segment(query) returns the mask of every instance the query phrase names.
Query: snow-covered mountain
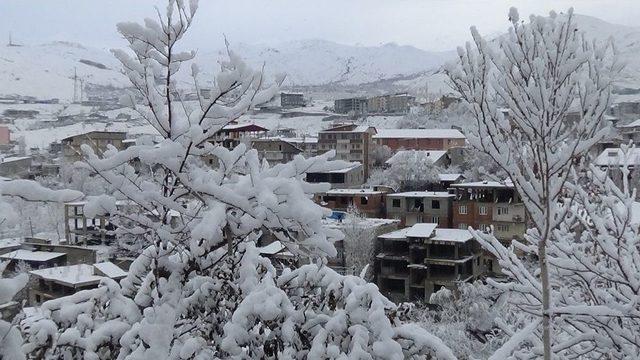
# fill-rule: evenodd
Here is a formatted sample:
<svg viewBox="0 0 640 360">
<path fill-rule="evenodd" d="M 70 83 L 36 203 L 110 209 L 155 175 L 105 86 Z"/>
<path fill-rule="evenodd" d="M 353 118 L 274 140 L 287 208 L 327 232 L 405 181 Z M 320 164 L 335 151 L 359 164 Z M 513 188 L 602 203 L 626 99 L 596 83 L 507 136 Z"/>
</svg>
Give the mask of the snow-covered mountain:
<svg viewBox="0 0 640 360">
<path fill-rule="evenodd" d="M 88 84 L 94 84 L 107 86 L 122 87 L 128 84 L 127 79 L 119 71 L 120 67 L 119 62 L 106 50 L 85 47 L 79 44 L 64 42 L 55 42 L 46 44 L 31 46 L 0 46 L 0 95 L 7 95 L 16 94 L 26 96 L 34 96 L 41 99 L 56 98 L 63 100 L 69 100 L 73 98 L 74 86 L 74 69 L 79 79 Z"/>
<path fill-rule="evenodd" d="M 281 43 L 273 46 L 261 45 L 232 44 L 232 49 L 253 66 L 261 66 L 264 62 L 266 72 L 273 74 L 287 73 L 287 85 L 313 85 L 336 84 L 350 85 L 371 82 L 405 76 L 436 68 L 452 57 L 453 52 L 429 52 L 410 46 L 401 46 L 394 43 L 390 43 L 380 46 L 353 46 L 340 44 L 324 40 L 301 40 Z M 206 63 L 211 63 L 220 56 L 221 51 L 203 55 L 201 59 Z"/>
</svg>

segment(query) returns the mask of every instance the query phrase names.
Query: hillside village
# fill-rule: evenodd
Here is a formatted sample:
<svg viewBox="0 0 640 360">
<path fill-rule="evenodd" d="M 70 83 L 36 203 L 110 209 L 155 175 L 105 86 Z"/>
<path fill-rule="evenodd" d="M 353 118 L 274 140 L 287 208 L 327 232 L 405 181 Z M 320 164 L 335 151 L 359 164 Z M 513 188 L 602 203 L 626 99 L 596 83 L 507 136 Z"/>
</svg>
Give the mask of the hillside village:
<svg viewBox="0 0 640 360">
<path fill-rule="evenodd" d="M 9 201 L 18 214 L 15 226 L 0 228 L 0 260 L 7 275 L 27 274 L 26 286 L 10 298 L 0 297 L 2 320 L 19 322 L 26 317 L 43 316 L 70 297 L 77 299 L 110 283 L 129 287 L 132 273 L 159 265 L 150 263 L 143 266 L 138 257 L 148 251 L 149 243 L 139 240 L 150 232 L 140 224 L 156 221 L 166 233 L 158 232 L 157 245 L 183 235 L 169 231 L 191 223 L 186 213 L 195 211 L 200 222 L 213 219 L 194 210 L 198 201 L 208 196 L 206 184 L 220 182 L 220 187 L 259 172 L 282 172 L 303 184 L 299 193 L 316 205 L 320 225 L 291 223 L 274 224 L 268 214 L 255 215 L 239 205 L 223 215 L 238 222 L 233 230 L 255 244 L 255 256 L 270 260 L 250 271 L 272 267 L 279 277 L 318 263 L 340 276 L 351 276 L 374 286 L 391 302 L 444 311 L 438 297 L 453 293 L 463 297 L 468 285 L 507 282 L 515 271 L 489 249 L 480 237 L 493 238 L 506 249 L 528 241 L 535 221 L 515 178 L 474 147 L 479 128 L 464 95 L 442 80 L 444 64 L 456 58 L 450 53 L 412 53 L 395 73 L 386 59 L 373 67 L 379 72 L 371 79 L 369 70 L 336 77 L 340 70 L 310 67 L 308 76 L 298 70 L 275 90 L 269 101 L 249 105 L 235 116 L 235 102 L 224 113 L 225 122 L 213 134 L 202 130 L 205 126 L 175 135 L 149 120 L 148 113 L 130 107 L 125 95 L 132 90 L 125 75 L 116 70 L 120 62 L 80 45 L 58 43 L 41 47 L 58 55 L 57 47 L 69 48 L 68 58 L 52 55 L 57 60 L 47 65 L 35 60 L 23 70 L 15 66 L 5 72 L 0 58 L 0 74 L 11 86 L 0 85 L 0 188 L 15 181 L 32 180 L 53 190 L 71 189 L 81 196 L 34 205 L 28 196 L 16 196 Z M 574 160 L 605 171 L 612 184 L 633 189 L 639 185 L 640 152 L 626 145 L 640 140 L 640 86 L 633 66 L 624 70 L 629 75 L 613 85 L 610 101 L 602 117 L 610 126 L 608 135 Z M 206 102 L 214 102 L 218 85 L 186 86 L 186 76 L 162 100 L 162 105 L 178 102 L 187 114 L 196 113 Z M 155 158 L 175 156 L 165 147 L 187 135 L 197 139 L 186 148 L 200 150 L 195 161 L 172 165 Z M 311 229 L 344 236 L 326 235 L 336 252 L 318 261 L 305 253 Z M 384 58 L 394 45 L 354 50 L 324 42 L 316 46 L 365 58 L 372 54 Z M 176 168 L 193 170 L 196 165 L 207 171 L 222 171 L 224 181 L 208 174 L 202 185 L 194 178 L 165 175 Z M 51 77 L 55 87 L 34 91 L 40 81 L 29 66 L 58 67 L 42 77 Z M 154 186 L 137 181 L 146 176 L 163 183 L 164 200 L 152 199 L 146 192 Z M 563 122 L 581 123 L 585 109 L 576 104 L 563 112 Z M 0 51 L 15 60 L 35 49 L 11 44 Z M 508 104 L 495 104 L 505 123 L 521 121 Z M 256 159 L 230 161 L 240 149 L 253 149 Z M 597 31 L 605 25 L 593 19 L 579 17 L 589 31 Z M 330 156 L 338 165 L 316 166 L 309 161 Z M 220 246 L 202 250 L 204 257 L 226 251 L 223 239 Z M 222 203 L 246 204 L 221 190 Z M 252 62 L 263 52 L 242 44 Z M 637 53 L 627 39 L 622 54 L 628 58 Z M 195 190 L 171 197 L 187 181 Z M 291 194 L 285 209 L 300 213 Z M 268 54 L 267 61 L 281 61 L 284 52 Z M 264 222 L 243 224 L 248 213 Z M 130 195 L 129 182 L 139 188 L 140 197 Z M 489 331 L 473 335 L 485 345 Z M 633 192 L 632 207 L 640 209 L 639 195 Z M 232 231 L 228 224 L 220 235 L 226 240 Z M 429 58 L 423 69 L 411 62 Z M 290 42 L 290 52 L 304 51 Z M 246 199 L 269 202 L 254 194 Z M 633 213 L 633 224 L 639 224 L 640 215 Z M 209 258 L 204 268 L 218 264 Z M 155 285 L 147 278 L 142 287 Z M 113 160 L 112 173 L 104 173 Z M 252 244 L 242 251 L 252 254 Z M 190 229 L 200 235 L 201 226 Z M 199 246 L 210 239 L 203 235 Z"/>
</svg>

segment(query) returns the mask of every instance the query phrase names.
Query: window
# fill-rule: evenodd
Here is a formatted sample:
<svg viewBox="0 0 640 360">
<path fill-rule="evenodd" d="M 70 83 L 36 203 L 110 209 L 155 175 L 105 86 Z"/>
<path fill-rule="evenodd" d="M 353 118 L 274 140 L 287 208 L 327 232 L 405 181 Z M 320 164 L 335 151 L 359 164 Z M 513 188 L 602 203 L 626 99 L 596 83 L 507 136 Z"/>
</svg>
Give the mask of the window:
<svg viewBox="0 0 640 360">
<path fill-rule="evenodd" d="M 464 230 L 468 229 L 468 225 L 464 223 L 460 223 L 458 226 L 458 228 Z"/>
<path fill-rule="evenodd" d="M 503 224 L 499 224 L 501 225 L 496 225 L 496 230 L 500 232 L 508 232 L 510 227 L 508 226 L 510 225 Z"/>
<path fill-rule="evenodd" d="M 432 209 L 440 209 L 440 201 L 438 200 L 432 200 L 431 205 Z"/>
<path fill-rule="evenodd" d="M 479 215 L 487 215 L 487 207 L 485 205 L 481 205 L 479 208 Z"/>
<path fill-rule="evenodd" d="M 438 224 L 439 222 L 439 218 L 438 216 L 434 216 L 431 218 L 431 222 L 434 223 Z"/>
<path fill-rule="evenodd" d="M 509 211 L 508 207 L 498 207 L 497 210 L 497 214 L 500 215 L 508 215 Z"/>
<path fill-rule="evenodd" d="M 368 198 L 365 196 L 364 196 L 360 198 L 360 204 L 363 205 L 367 205 L 368 203 Z"/>
<path fill-rule="evenodd" d="M 392 202 L 392 207 L 397 208 L 398 208 L 401 206 L 401 202 L 400 199 L 393 199 Z"/>
<path fill-rule="evenodd" d="M 467 214 L 467 206 L 465 205 L 460 205 L 459 208 L 459 214 Z"/>
</svg>

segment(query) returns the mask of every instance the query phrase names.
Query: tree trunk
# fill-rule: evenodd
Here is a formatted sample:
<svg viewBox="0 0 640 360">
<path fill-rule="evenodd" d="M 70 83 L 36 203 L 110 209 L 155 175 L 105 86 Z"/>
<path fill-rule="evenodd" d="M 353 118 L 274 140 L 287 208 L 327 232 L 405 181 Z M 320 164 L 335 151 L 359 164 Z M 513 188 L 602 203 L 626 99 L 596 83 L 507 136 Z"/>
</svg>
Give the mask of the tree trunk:
<svg viewBox="0 0 640 360">
<path fill-rule="evenodd" d="M 543 337 L 544 360 L 551 360 L 550 315 L 550 290 L 548 269 L 546 255 L 546 244 L 547 238 L 543 239 L 540 239 L 538 246 L 538 251 L 542 291 L 542 315 Z"/>
</svg>

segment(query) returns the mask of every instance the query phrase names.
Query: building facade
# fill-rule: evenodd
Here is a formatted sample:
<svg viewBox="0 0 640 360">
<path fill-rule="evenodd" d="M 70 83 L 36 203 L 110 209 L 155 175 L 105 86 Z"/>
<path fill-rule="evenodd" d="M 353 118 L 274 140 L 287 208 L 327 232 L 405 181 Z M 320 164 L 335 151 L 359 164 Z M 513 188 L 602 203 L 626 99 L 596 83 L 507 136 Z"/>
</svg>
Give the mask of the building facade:
<svg viewBox="0 0 640 360">
<path fill-rule="evenodd" d="M 85 144 L 91 147 L 96 154 L 101 155 L 107 150 L 110 144 L 119 150 L 123 150 L 125 148 L 123 142 L 126 138 L 126 132 L 95 131 L 68 137 L 61 140 L 63 157 L 68 162 L 80 161 L 83 157 L 81 146 Z"/>
<path fill-rule="evenodd" d="M 347 124 L 338 126 L 322 131 L 318 132 L 318 153 L 324 153 L 330 150 L 335 150 L 336 154 L 335 160 L 342 160 L 352 162 L 358 162 L 363 165 L 364 177 L 364 182 L 368 178 L 370 169 L 373 165 L 373 160 L 371 155 L 374 145 L 372 137 L 376 132 L 376 128 L 365 125 Z"/>
<path fill-rule="evenodd" d="M 413 192 L 407 192 L 388 194 L 386 201 L 386 212 L 388 217 L 399 220 L 402 226 L 411 226 L 417 223 L 434 223 L 443 228 L 450 228 L 452 225 L 452 204 L 454 195 L 441 191 L 415 191 Z"/>
<path fill-rule="evenodd" d="M 251 144 L 252 148 L 256 149 L 261 160 L 263 159 L 268 161 L 268 163 L 272 165 L 277 164 L 287 163 L 293 160 L 294 156 L 303 152 L 302 149 L 300 149 L 295 145 L 282 139 L 272 138 L 265 138 L 261 139 L 252 139 Z"/>
<path fill-rule="evenodd" d="M 288 93 L 282 92 L 280 95 L 281 108 L 288 108 L 303 107 L 306 105 L 303 93 Z"/>
<path fill-rule="evenodd" d="M 356 163 L 352 166 L 344 169 L 319 172 L 310 172 L 306 174 L 306 181 L 310 183 L 329 183 L 332 189 L 343 189 L 360 187 L 365 182 L 364 167 L 360 163 Z"/>
<path fill-rule="evenodd" d="M 484 274 L 484 269 L 481 259 L 482 253 L 479 245 L 468 230 L 450 229 L 439 229 L 436 224 L 418 223 L 412 226 L 378 236 L 378 246 L 379 252 L 376 256 L 376 281 L 381 292 L 386 296 L 395 301 L 429 301 L 432 294 L 444 287 L 454 289 L 457 283 L 474 281 Z"/>
<path fill-rule="evenodd" d="M 334 110 L 336 113 L 345 114 L 353 113 L 358 114 L 364 114 L 368 112 L 368 102 L 367 98 L 361 97 L 353 98 L 338 99 L 334 101 Z"/>
<path fill-rule="evenodd" d="M 334 189 L 330 190 L 325 193 L 319 193 L 314 196 L 315 201 L 322 206 L 338 211 L 346 211 L 353 209 L 370 218 L 385 218 L 386 213 L 385 200 L 385 191 L 370 188 L 366 189 Z"/>
</svg>

